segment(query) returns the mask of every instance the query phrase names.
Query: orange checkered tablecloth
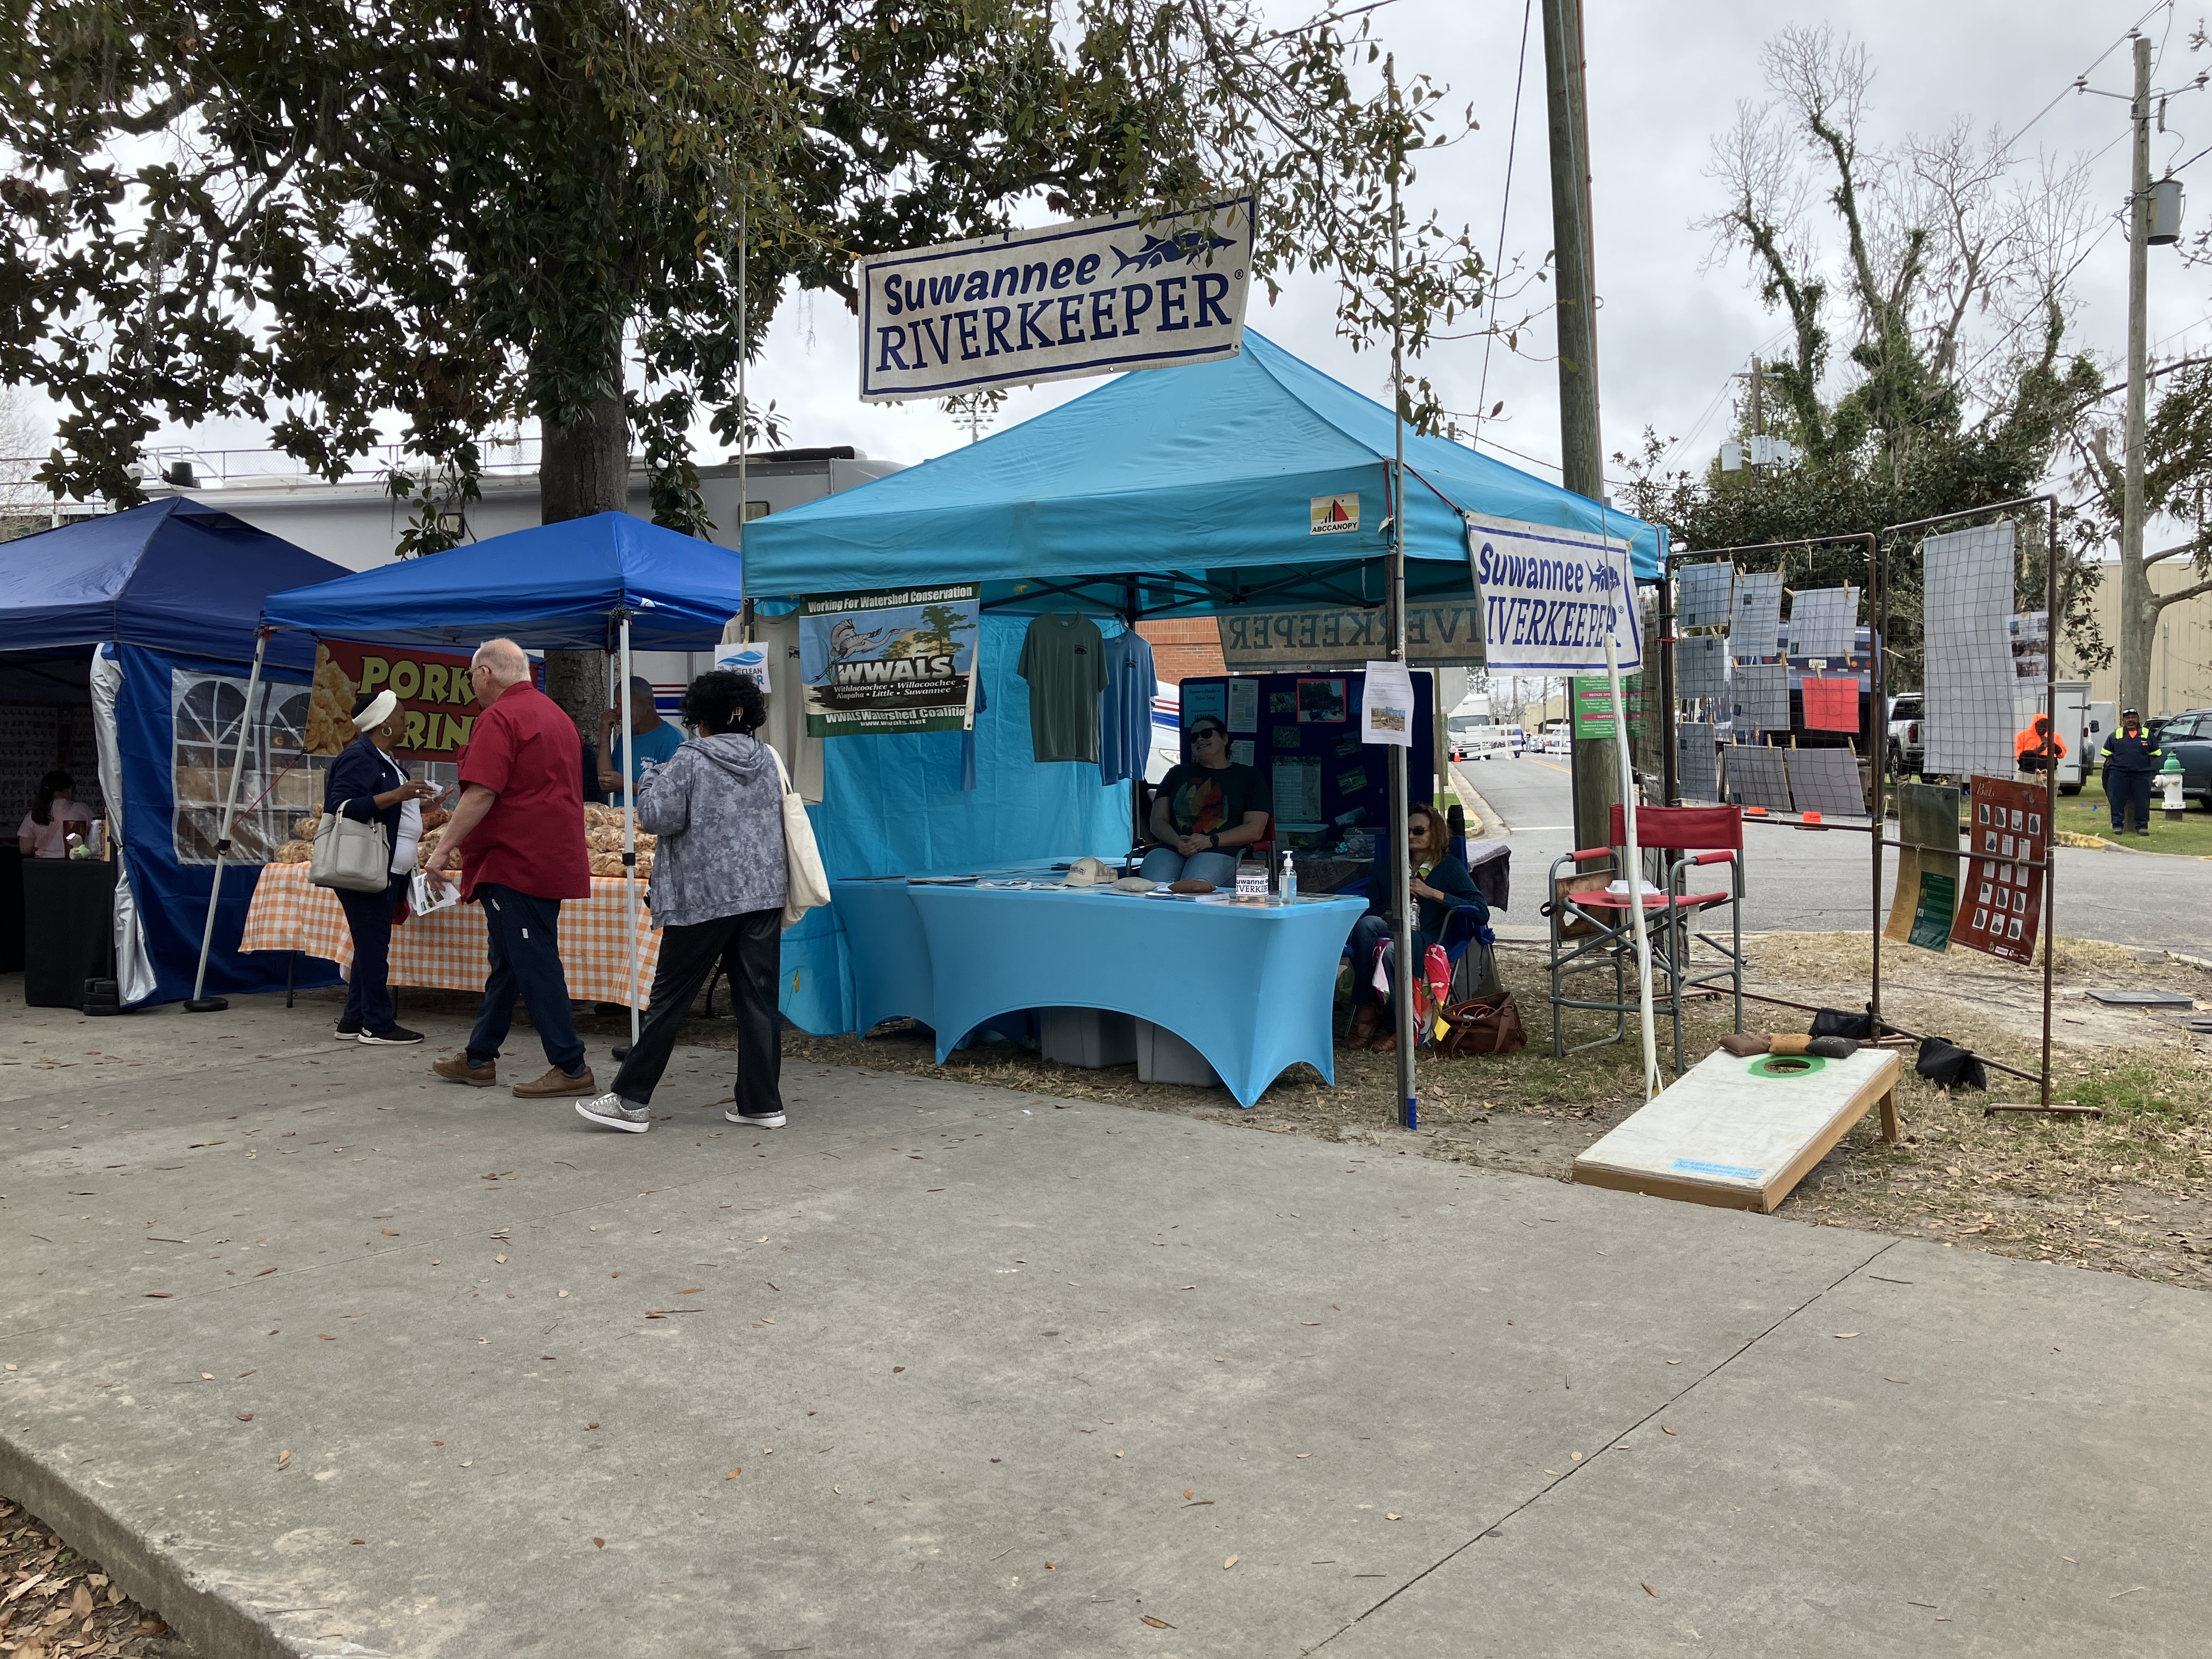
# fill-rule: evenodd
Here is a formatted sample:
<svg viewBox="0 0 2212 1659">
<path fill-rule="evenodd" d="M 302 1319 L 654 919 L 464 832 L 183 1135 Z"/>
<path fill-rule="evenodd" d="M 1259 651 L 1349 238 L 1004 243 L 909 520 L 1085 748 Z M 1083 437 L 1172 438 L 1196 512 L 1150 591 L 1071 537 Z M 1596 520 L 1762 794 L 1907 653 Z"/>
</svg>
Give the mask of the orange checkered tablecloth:
<svg viewBox="0 0 2212 1659">
<path fill-rule="evenodd" d="M 638 1007 L 647 1006 L 661 935 L 651 927 L 640 882 L 638 917 L 633 929 L 627 915 L 623 880 L 594 878 L 591 898 L 563 902 L 560 917 L 561 954 L 571 999 L 628 1004 L 630 957 L 623 940 L 629 938 L 638 963 Z M 249 909 L 240 947 L 244 951 L 295 951 L 349 966 L 354 950 L 343 913 L 333 892 L 311 885 L 306 864 L 275 864 L 264 867 Z M 392 933 L 389 981 L 392 985 L 480 991 L 489 971 L 484 923 L 479 906 L 453 905 L 426 917 L 413 917 Z"/>
</svg>

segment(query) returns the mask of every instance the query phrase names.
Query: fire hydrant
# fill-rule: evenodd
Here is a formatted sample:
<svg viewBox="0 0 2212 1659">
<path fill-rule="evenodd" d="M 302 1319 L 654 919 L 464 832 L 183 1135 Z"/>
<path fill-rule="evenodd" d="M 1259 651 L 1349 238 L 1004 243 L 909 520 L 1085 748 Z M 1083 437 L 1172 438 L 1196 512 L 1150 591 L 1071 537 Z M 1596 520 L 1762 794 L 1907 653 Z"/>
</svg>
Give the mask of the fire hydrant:
<svg viewBox="0 0 2212 1659">
<path fill-rule="evenodd" d="M 2156 781 L 2162 793 L 2162 812 L 2168 823 L 2183 821 L 2187 806 L 2183 793 L 2184 775 L 2179 754 L 2169 751 Z"/>
</svg>

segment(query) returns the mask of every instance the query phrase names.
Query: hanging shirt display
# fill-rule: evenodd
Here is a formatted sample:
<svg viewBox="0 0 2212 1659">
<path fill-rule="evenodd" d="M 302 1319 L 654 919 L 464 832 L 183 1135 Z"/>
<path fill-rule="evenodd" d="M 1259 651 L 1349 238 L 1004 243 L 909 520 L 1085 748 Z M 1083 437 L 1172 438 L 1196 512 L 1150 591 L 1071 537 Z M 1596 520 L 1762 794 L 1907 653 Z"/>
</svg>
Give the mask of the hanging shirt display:
<svg viewBox="0 0 2212 1659">
<path fill-rule="evenodd" d="M 1109 680 L 1103 637 L 1094 622 L 1080 615 L 1054 614 L 1037 617 L 1028 629 L 1017 671 L 1029 684 L 1034 759 L 1038 763 L 1099 761 L 1099 698 Z"/>
<path fill-rule="evenodd" d="M 1151 646 L 1133 629 L 1103 642 L 1109 682 L 1100 697 L 1100 763 L 1102 784 L 1109 785 L 1145 775 L 1152 746 L 1152 712 L 1157 685 L 1155 661 Z"/>
</svg>

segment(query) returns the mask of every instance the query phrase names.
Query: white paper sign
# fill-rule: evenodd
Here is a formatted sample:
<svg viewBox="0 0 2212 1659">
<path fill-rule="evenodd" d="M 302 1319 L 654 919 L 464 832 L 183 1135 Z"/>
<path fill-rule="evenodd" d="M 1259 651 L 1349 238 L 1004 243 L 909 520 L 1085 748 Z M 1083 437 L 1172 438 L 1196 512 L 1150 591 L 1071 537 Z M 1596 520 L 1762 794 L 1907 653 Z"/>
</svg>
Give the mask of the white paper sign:
<svg viewBox="0 0 2212 1659">
<path fill-rule="evenodd" d="M 860 337 L 860 398 L 865 401 L 897 401 L 1234 357 L 1240 352 L 1253 248 L 1253 198 L 1214 202 L 1148 224 L 1133 212 L 864 258 L 856 264 Z"/>
<path fill-rule="evenodd" d="M 1227 728 L 1231 732 L 1256 732 L 1258 726 L 1259 682 L 1253 678 L 1231 678 L 1227 684 Z"/>
<path fill-rule="evenodd" d="M 1498 672 L 1583 673 L 1605 671 L 1605 631 L 1612 629 L 1620 671 L 1632 672 L 1642 666 L 1638 611 L 1626 577 L 1632 568 L 1626 542 L 1575 531 L 1468 514 L 1464 523 L 1472 578 L 1481 605 L 1487 671 Z"/>
<path fill-rule="evenodd" d="M 725 644 L 718 648 L 714 661 L 715 669 L 733 671 L 753 679 L 764 696 L 771 693 L 769 656 L 769 648 L 763 642 Z"/>
<path fill-rule="evenodd" d="M 1360 717 L 1362 742 L 1371 744 L 1392 744 L 1410 749 L 1415 712 L 1415 696 L 1409 670 L 1401 662 L 1370 661 L 1365 665 L 1365 678 Z"/>
</svg>

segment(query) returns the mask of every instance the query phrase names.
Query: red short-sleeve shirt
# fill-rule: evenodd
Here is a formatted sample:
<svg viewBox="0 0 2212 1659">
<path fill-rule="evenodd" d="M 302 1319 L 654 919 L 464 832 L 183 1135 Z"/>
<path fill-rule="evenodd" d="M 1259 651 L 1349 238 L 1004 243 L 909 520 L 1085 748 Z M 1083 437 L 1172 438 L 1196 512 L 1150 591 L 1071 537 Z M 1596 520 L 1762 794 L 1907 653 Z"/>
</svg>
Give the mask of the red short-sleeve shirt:
<svg viewBox="0 0 2212 1659">
<path fill-rule="evenodd" d="M 498 884 L 534 896 L 551 899 L 588 898 L 591 890 L 580 779 L 580 741 L 574 724 L 557 704 L 526 681 L 508 686 L 475 720 L 470 740 L 458 756 L 459 780 L 490 790 L 498 799 L 462 846 L 462 894 L 469 900 L 480 883 Z"/>
</svg>

